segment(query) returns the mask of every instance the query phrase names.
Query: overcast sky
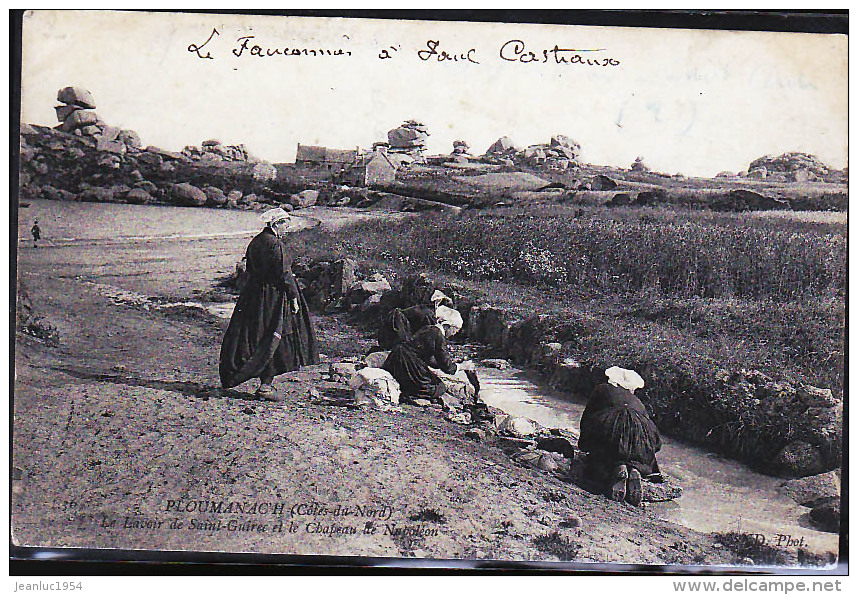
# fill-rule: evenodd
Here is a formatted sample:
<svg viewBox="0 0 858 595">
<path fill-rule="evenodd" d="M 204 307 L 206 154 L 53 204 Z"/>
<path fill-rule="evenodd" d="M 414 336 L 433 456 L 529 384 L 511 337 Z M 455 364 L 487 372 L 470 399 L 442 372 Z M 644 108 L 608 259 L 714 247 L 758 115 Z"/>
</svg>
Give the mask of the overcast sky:
<svg viewBox="0 0 858 595">
<path fill-rule="evenodd" d="M 429 126 L 429 153 L 450 153 L 454 139 L 465 139 L 478 155 L 500 136 L 509 135 L 518 146 L 546 142 L 558 132 L 579 141 L 585 162 L 628 167 L 639 154 L 656 171 L 710 176 L 722 170 L 741 171 L 756 157 L 796 150 L 815 154 L 835 168 L 847 166 L 847 38 L 840 35 L 614 28 L 519 24 L 490 24 L 185 14 L 38 11 L 24 17 L 21 121 L 54 126 L 57 89 L 77 85 L 93 92 L 99 115 L 110 125 L 136 130 L 145 144 L 176 150 L 214 137 L 228 144 L 244 143 L 256 156 L 274 162 L 293 162 L 298 142 L 341 148 L 369 147 L 406 119 L 415 118 Z M 342 50 L 343 55 L 254 55 L 284 48 Z M 456 60 L 438 61 L 439 54 L 422 53 L 431 39 Z M 598 65 L 556 62 L 560 59 L 598 61 Z M 523 64 L 532 50 L 537 61 Z"/>
</svg>

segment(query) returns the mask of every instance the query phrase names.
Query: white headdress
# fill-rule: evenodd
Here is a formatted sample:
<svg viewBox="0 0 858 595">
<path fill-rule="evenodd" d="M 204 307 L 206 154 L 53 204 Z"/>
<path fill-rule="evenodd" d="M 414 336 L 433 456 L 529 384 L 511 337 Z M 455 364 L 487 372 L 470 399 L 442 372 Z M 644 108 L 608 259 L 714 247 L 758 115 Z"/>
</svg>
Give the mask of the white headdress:
<svg viewBox="0 0 858 595">
<path fill-rule="evenodd" d="M 435 313 L 438 324 L 450 328 L 450 332 L 446 333 L 448 337 L 455 335 L 463 326 L 463 319 L 460 313 L 455 309 L 444 306 L 438 306 Z"/>
<path fill-rule="evenodd" d="M 450 298 L 445 294 L 439 290 L 435 290 L 431 296 L 430 301 L 437 306 L 441 303 L 445 301 L 450 301 Z"/>
<path fill-rule="evenodd" d="M 279 207 L 277 207 L 263 212 L 260 216 L 261 221 L 266 225 L 270 225 L 280 221 L 286 220 L 287 221 L 291 219 L 291 218 L 287 211 Z"/>
<path fill-rule="evenodd" d="M 624 388 L 632 392 L 643 387 L 645 383 L 642 377 L 635 371 L 614 366 L 604 371 L 608 379 L 608 383 L 617 386 Z"/>
</svg>

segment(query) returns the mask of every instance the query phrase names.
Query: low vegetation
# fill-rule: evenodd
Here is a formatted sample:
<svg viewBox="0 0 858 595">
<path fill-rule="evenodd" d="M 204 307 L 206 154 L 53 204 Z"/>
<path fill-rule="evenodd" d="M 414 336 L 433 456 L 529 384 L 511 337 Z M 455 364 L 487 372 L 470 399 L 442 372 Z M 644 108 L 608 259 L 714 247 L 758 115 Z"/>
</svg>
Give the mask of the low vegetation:
<svg viewBox="0 0 858 595">
<path fill-rule="evenodd" d="M 556 557 L 559 561 L 572 561 L 576 559 L 581 548 L 581 545 L 570 540 L 556 531 L 536 537 L 532 540 L 535 547 L 544 554 Z"/>
</svg>

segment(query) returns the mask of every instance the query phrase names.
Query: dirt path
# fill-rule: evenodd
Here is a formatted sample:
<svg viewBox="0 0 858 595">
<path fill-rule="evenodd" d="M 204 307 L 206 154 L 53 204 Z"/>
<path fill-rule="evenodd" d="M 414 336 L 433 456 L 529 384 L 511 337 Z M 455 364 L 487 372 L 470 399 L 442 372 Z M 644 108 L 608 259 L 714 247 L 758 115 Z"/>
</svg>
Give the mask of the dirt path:
<svg viewBox="0 0 858 595">
<path fill-rule="evenodd" d="M 61 248 L 20 252 L 19 275 L 29 288 L 36 309 L 58 328 L 62 345 L 53 348 L 25 335 L 16 344 L 13 462 L 22 477 L 13 482 L 13 534 L 19 545 L 340 555 L 600 562 L 648 564 L 728 564 L 734 559 L 710 537 L 657 519 L 651 514 L 588 493 L 557 478 L 512 462 L 499 447 L 465 438 L 467 428 L 445 421 L 437 411 L 405 407 L 401 413 L 349 408 L 344 387 L 327 381 L 324 365 L 279 378 L 283 403 L 255 402 L 248 384 L 226 393 L 217 389 L 217 357 L 226 322 L 194 310 L 150 311 L 109 301 L 89 281 L 108 283 L 152 296 L 172 295 L 188 300 L 205 291 L 218 274 L 228 271 L 244 247 L 244 238 L 224 238 L 212 242 L 186 241 L 152 245 Z M 316 318 L 323 351 L 330 360 L 363 352 L 370 343 L 340 318 Z"/>
</svg>

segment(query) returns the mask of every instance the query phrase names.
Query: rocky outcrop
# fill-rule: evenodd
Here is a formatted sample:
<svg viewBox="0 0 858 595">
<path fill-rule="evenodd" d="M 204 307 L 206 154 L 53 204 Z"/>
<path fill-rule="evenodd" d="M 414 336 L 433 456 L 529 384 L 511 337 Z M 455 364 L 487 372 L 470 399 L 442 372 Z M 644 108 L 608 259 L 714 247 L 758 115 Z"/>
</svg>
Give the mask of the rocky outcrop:
<svg viewBox="0 0 858 595">
<path fill-rule="evenodd" d="M 651 170 L 644 162 L 644 157 L 638 156 L 631 165 L 631 171 L 638 172 L 647 172 Z"/>
<path fill-rule="evenodd" d="M 296 194 L 291 195 L 289 201 L 294 208 L 304 208 L 312 206 L 316 204 L 320 194 L 318 190 L 308 189 Z"/>
<path fill-rule="evenodd" d="M 829 471 L 829 472 L 787 481 L 781 485 L 781 490 L 798 504 L 812 508 L 827 498 L 839 497 L 841 493 L 841 480 L 837 471 Z"/>
<path fill-rule="evenodd" d="M 788 174 L 794 182 L 797 175 L 807 177 L 812 176 L 822 178 L 829 174 L 830 168 L 815 156 L 810 154 L 799 152 L 788 152 L 776 157 L 768 155 L 759 158 L 751 162 L 748 168 L 748 172 L 764 170 L 767 174 L 762 177 L 775 173 L 781 173 Z"/>
<path fill-rule="evenodd" d="M 518 149 L 509 137 L 503 136 L 490 146 L 483 157 L 483 161 L 507 165 L 527 165 L 533 167 L 544 167 L 561 171 L 577 166 L 580 149 L 580 144 L 569 137 L 561 134 L 553 135 L 548 143 L 531 145 L 523 150 Z"/>
<path fill-rule="evenodd" d="M 315 312 L 348 311 L 374 314 L 385 302 L 395 298 L 390 282 L 380 273 L 364 274 L 352 259 L 344 258 L 332 262 L 322 261 L 310 264 L 299 262 L 293 266 L 293 270 L 300 283 L 304 288 L 304 294 L 310 308 Z"/>
<path fill-rule="evenodd" d="M 187 183 L 175 184 L 171 187 L 170 195 L 175 205 L 182 206 L 202 206 L 207 202 L 208 198 L 205 193 L 199 188 Z"/>
<path fill-rule="evenodd" d="M 61 124 L 56 129 L 69 133 L 94 139 L 98 151 L 123 155 L 129 150 L 138 150 L 143 146 L 139 136 L 134 130 L 123 130 L 109 126 L 94 112 L 96 106 L 94 98 L 88 90 L 77 87 L 66 87 L 58 91 L 57 100 L 63 104 L 55 107 L 56 117 Z"/>
<path fill-rule="evenodd" d="M 206 196 L 206 204 L 213 206 L 221 206 L 227 203 L 227 196 L 220 188 L 209 186 L 207 186 L 202 189 Z"/>
<path fill-rule="evenodd" d="M 428 139 L 430 135 L 426 126 L 422 123 L 412 119 L 406 121 L 398 127 L 389 131 L 387 134 L 389 147 L 388 152 L 392 154 L 406 154 L 422 162 Z"/>
<path fill-rule="evenodd" d="M 515 144 L 509 136 L 502 136 L 489 147 L 486 151 L 485 156 L 490 157 L 514 157 L 519 151 Z"/>
<path fill-rule="evenodd" d="M 469 163 L 473 157 L 470 152 L 470 147 L 466 141 L 462 140 L 455 140 L 453 144 L 453 150 L 449 158 L 453 163 Z"/>
<path fill-rule="evenodd" d="M 94 137 L 45 127 L 23 124 L 20 130 L 19 191 L 22 199 L 41 198 L 50 200 L 116 202 L 139 204 L 175 204 L 224 208 L 261 208 L 260 203 L 272 204 L 277 196 L 265 182 L 254 179 L 247 167 L 242 171 L 214 168 L 204 168 L 181 154 L 152 146 L 143 149 L 135 132 L 108 127 L 102 128 Z M 172 189 L 175 182 L 190 184 L 205 194 L 205 202 L 198 193 Z M 245 193 L 235 188 L 236 184 L 261 190 L 260 194 Z"/>
<path fill-rule="evenodd" d="M 77 87 L 66 87 L 59 90 L 57 96 L 57 101 L 67 105 L 66 113 L 71 113 L 73 108 L 90 109 L 96 109 L 96 105 L 92 94 L 87 90 Z M 57 110 L 59 113 L 60 109 L 58 106 Z"/>
<path fill-rule="evenodd" d="M 204 141 L 200 146 L 187 146 L 183 148 L 182 153 L 185 157 L 195 161 L 212 163 L 223 162 L 258 162 L 259 160 L 250 154 L 244 144 L 234 145 L 223 145 L 220 140 L 213 139 Z"/>
<path fill-rule="evenodd" d="M 825 531 L 836 533 L 840 532 L 840 516 L 841 501 L 840 497 L 832 497 L 825 499 L 814 506 L 810 513 L 810 519 L 816 526 Z"/>
</svg>

